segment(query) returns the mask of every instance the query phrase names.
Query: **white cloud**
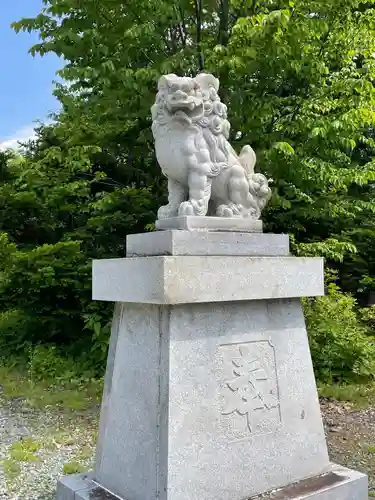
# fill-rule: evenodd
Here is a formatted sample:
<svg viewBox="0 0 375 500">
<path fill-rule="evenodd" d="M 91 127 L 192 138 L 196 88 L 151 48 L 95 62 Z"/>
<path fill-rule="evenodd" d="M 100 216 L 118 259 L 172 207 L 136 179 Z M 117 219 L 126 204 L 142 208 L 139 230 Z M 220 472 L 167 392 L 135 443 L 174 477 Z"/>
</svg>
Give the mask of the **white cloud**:
<svg viewBox="0 0 375 500">
<path fill-rule="evenodd" d="M 20 147 L 19 142 L 23 143 L 35 138 L 35 133 L 33 125 L 29 125 L 19 130 L 12 136 L 0 140 L 0 150 L 13 149 L 17 149 Z"/>
</svg>

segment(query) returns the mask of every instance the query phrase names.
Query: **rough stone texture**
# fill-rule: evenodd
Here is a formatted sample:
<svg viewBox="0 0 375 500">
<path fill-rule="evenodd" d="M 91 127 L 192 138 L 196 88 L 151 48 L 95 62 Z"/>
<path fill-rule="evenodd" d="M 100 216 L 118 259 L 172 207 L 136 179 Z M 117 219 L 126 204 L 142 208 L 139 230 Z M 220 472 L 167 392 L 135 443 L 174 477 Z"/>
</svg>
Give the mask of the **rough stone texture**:
<svg viewBox="0 0 375 500">
<path fill-rule="evenodd" d="M 299 300 L 277 300 L 214 304 L 194 304 L 169 307 L 130 304 L 123 308 L 113 372 L 113 382 L 105 397 L 108 402 L 106 425 L 101 427 L 100 448 L 95 476 L 99 484 L 123 498 L 138 500 L 157 498 L 176 500 L 229 500 L 245 498 L 326 471 L 329 464 L 303 316 Z M 236 389 L 248 402 L 236 397 Z"/>
<path fill-rule="evenodd" d="M 156 220 L 155 226 L 157 230 L 181 230 L 192 231 L 239 232 L 262 233 L 263 229 L 262 221 L 249 218 L 229 218 L 221 217 L 187 216 L 180 216 Z"/>
<path fill-rule="evenodd" d="M 111 388 L 113 381 L 113 376 L 116 352 L 120 328 L 121 320 L 123 314 L 124 304 L 119 302 L 116 302 L 114 309 L 111 332 L 107 360 L 106 371 L 104 381 L 104 387 L 101 407 L 100 418 L 99 435 L 103 436 L 106 428 L 109 416 L 108 415 L 108 410 L 109 402 L 108 397 L 111 392 Z M 101 448 L 104 440 L 100 439 L 97 444 L 96 453 L 96 462 L 98 461 L 98 457 L 101 457 L 102 453 L 102 449 Z"/>
<path fill-rule="evenodd" d="M 77 492 L 75 496 L 75 500 L 118 500 L 120 499 L 97 485 L 94 485 L 86 489 Z"/>
<path fill-rule="evenodd" d="M 196 302 L 223 302 L 228 301 L 285 298 L 324 295 L 323 273 L 323 260 L 318 258 L 274 257 L 208 257 L 202 256 L 162 257 L 154 257 L 98 260 L 93 262 L 93 300 L 163 304 L 172 304 Z"/>
<path fill-rule="evenodd" d="M 152 107 L 152 130 L 155 141 L 156 156 L 163 173 L 168 179 L 168 205 L 161 207 L 158 212 L 158 220 L 179 215 L 197 216 L 214 215 L 222 217 L 242 217 L 259 219 L 262 211 L 272 194 L 267 180 L 262 174 L 254 173 L 256 156 L 251 146 L 244 146 L 238 156 L 228 141 L 230 128 L 227 118 L 227 108 L 220 100 L 218 93 L 219 81 L 213 75 L 201 73 L 194 78 L 177 76 L 173 74 L 163 76 L 159 79 L 158 92 L 155 103 Z"/>
<path fill-rule="evenodd" d="M 76 500 L 76 493 L 80 491 L 85 490 L 93 484 L 91 480 L 89 475 L 85 474 L 76 474 L 72 475 L 66 476 L 59 481 L 57 488 L 56 500 Z"/>
<path fill-rule="evenodd" d="M 219 232 L 206 232 L 171 230 L 130 235 L 127 236 L 127 257 L 167 255 L 176 256 L 180 255 L 201 256 L 289 256 L 289 236 L 285 234 L 263 234 L 249 233 Z"/>
<path fill-rule="evenodd" d="M 368 485 L 367 476 L 358 472 L 345 468 L 335 464 L 332 464 L 329 472 L 321 476 L 313 477 L 295 484 L 264 494 L 253 497 L 250 500 L 313 500 L 367 500 L 368 496 Z"/>
</svg>

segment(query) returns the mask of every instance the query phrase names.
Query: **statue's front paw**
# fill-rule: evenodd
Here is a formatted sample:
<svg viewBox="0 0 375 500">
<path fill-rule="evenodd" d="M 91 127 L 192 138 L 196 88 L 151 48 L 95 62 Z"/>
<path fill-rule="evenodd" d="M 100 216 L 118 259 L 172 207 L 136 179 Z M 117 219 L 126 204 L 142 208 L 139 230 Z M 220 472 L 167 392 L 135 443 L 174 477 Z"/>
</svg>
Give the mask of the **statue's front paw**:
<svg viewBox="0 0 375 500">
<path fill-rule="evenodd" d="M 181 203 L 179 209 L 179 216 L 204 216 L 207 214 L 208 206 L 208 200 L 203 199 L 199 200 L 192 199 Z"/>
<path fill-rule="evenodd" d="M 221 217 L 231 218 L 233 217 L 237 218 L 239 217 L 243 217 L 244 209 L 242 205 L 229 202 L 228 204 L 223 204 L 218 206 L 216 210 L 216 216 Z"/>
<path fill-rule="evenodd" d="M 227 205 L 219 205 L 216 211 L 216 216 L 220 217 L 224 217 L 231 218 L 234 216 L 234 213 L 232 209 Z"/>
<path fill-rule="evenodd" d="M 196 215 L 195 210 L 193 204 L 189 201 L 185 201 L 180 204 L 179 211 L 179 216 L 191 216 Z"/>
<path fill-rule="evenodd" d="M 162 219 L 166 219 L 171 217 L 175 217 L 177 215 L 177 211 L 170 205 L 166 205 L 161 207 L 160 207 L 157 214 L 159 220 Z"/>
</svg>

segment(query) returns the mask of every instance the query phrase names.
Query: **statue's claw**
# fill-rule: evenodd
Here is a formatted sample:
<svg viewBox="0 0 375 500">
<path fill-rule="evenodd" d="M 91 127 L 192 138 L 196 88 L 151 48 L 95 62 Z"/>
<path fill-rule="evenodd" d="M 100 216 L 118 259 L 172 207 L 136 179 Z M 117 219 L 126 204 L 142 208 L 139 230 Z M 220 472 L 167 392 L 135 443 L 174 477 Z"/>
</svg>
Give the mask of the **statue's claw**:
<svg viewBox="0 0 375 500">
<path fill-rule="evenodd" d="M 164 219 L 170 218 L 171 217 L 175 217 L 177 214 L 175 209 L 172 205 L 168 204 L 159 208 L 157 213 L 158 217 L 159 220 Z"/>
</svg>

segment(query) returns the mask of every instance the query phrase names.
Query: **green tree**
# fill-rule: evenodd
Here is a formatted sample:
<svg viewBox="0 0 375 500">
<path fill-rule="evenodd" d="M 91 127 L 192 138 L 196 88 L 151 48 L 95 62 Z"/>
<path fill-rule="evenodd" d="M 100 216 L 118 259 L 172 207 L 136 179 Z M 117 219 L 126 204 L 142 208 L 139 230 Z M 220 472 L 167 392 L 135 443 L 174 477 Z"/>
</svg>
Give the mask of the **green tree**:
<svg viewBox="0 0 375 500">
<path fill-rule="evenodd" d="M 92 167 L 92 159 L 98 150 L 89 146 L 65 147 L 54 137 L 54 144 L 45 145 L 53 136 L 53 129 L 41 129 L 36 143 L 30 145 L 25 156 L 17 156 L 9 152 L 0 155 L 1 175 L 0 194 L 0 344 L 3 351 L 23 350 L 30 345 L 45 342 L 56 343 L 68 347 L 74 344 L 94 348 L 108 337 L 108 324 L 111 314 L 111 307 L 91 301 L 91 260 L 94 258 L 124 256 L 126 234 L 143 231 L 145 226 L 154 220 L 154 215 L 150 208 L 152 198 L 149 189 L 124 186 L 110 181 L 104 171 Z"/>
<path fill-rule="evenodd" d="M 59 73 L 65 82 L 56 89 L 64 108 L 58 119 L 57 132 L 67 146 L 82 144 L 101 147 L 100 161 L 113 166 L 113 177 L 121 176 L 124 185 L 151 186 L 155 197 L 160 196 L 160 175 L 155 162 L 150 131 L 150 107 L 154 98 L 156 80 L 161 73 L 193 74 L 202 69 L 213 72 L 221 78 L 223 99 L 229 105 L 233 140 L 237 148 L 248 142 L 254 146 L 258 154 L 260 169 L 274 179 L 274 195 L 266 220 L 269 230 L 293 232 L 297 243 L 310 244 L 309 250 L 340 260 L 354 250 L 352 243 L 358 243 L 359 256 L 351 257 L 352 267 L 363 261 L 372 238 L 374 206 L 371 185 L 375 177 L 373 158 L 374 142 L 370 129 L 374 121 L 374 1 L 348 0 L 267 0 L 173 1 L 147 0 L 123 2 L 119 0 L 45 0 L 45 7 L 38 17 L 14 23 L 15 30 L 38 31 L 42 39 L 30 52 L 43 54 L 50 51 L 64 57 L 66 64 Z M 343 269 L 343 285 L 357 293 L 364 277 L 373 275 L 374 263 L 372 258 L 360 274 L 347 280 L 348 269 Z M 366 221 L 367 238 L 356 231 Z"/>
</svg>

